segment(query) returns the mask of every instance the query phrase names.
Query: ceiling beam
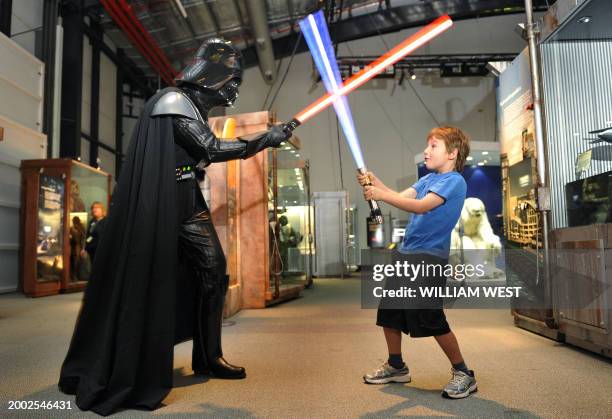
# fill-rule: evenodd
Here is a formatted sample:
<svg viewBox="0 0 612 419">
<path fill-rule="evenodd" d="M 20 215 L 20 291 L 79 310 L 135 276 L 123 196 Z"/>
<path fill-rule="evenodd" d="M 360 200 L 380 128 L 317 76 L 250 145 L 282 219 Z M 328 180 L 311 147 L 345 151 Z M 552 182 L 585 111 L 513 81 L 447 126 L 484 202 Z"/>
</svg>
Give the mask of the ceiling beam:
<svg viewBox="0 0 612 419">
<path fill-rule="evenodd" d="M 220 27 L 218 19 L 213 9 L 210 5 L 207 0 L 204 0 L 203 3 L 208 13 L 211 18 L 214 28 L 215 31 L 218 35 L 220 32 Z"/>
<path fill-rule="evenodd" d="M 449 14 L 454 21 L 511 14 L 524 13 L 524 0 L 484 0 L 476 2 L 449 0 L 442 0 L 434 2 L 425 2 L 386 9 L 374 13 L 346 18 L 330 25 L 330 33 L 334 34 L 333 41 L 339 43 L 395 32 L 409 28 L 423 26 L 443 14 Z M 297 32 L 289 35 L 273 40 L 274 55 L 276 59 L 291 55 L 298 36 Z M 254 46 L 242 50 L 246 67 L 257 65 L 257 57 Z M 534 11 L 545 11 L 548 7 L 545 0 L 534 0 Z M 306 43 L 301 43 L 296 52 L 300 53 L 308 50 Z"/>
</svg>

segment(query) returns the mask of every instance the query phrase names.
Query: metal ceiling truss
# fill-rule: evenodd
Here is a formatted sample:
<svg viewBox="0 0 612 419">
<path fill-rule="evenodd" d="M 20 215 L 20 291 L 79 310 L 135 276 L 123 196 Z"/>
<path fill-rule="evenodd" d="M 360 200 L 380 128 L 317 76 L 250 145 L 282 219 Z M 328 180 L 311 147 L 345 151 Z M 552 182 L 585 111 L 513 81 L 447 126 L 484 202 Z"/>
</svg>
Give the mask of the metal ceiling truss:
<svg viewBox="0 0 612 419">
<path fill-rule="evenodd" d="M 411 55 L 399 61 L 393 66 L 388 69 L 377 76 L 379 78 L 393 78 L 404 75 L 413 74 L 417 70 L 424 70 L 429 69 L 440 70 L 440 74 L 444 77 L 470 77 L 475 76 L 480 77 L 485 76 L 490 73 L 486 66 L 490 62 L 510 62 L 518 55 L 515 53 L 509 53 L 505 54 L 457 54 L 435 55 Z M 378 57 L 355 57 L 346 56 L 337 58 L 339 69 L 343 79 L 349 77 L 362 69 L 374 61 Z"/>
<path fill-rule="evenodd" d="M 165 54 L 159 47 L 149 31 L 145 29 L 126 0 L 100 0 L 101 4 L 114 21 L 124 32 L 134 45 L 147 60 L 152 67 L 158 72 L 160 76 L 167 84 L 172 85 L 178 72 L 173 68 Z"/>
<path fill-rule="evenodd" d="M 439 0 L 389 8 L 379 8 L 378 13 L 371 13 L 350 17 L 330 23 L 329 27 L 334 43 L 340 43 L 395 32 L 409 28 L 422 26 L 427 24 L 442 14 L 449 14 L 455 21 L 476 18 L 520 13 L 524 13 L 524 0 L 487 0 L 473 1 Z M 272 40 L 276 59 L 290 55 L 299 35 L 294 33 L 277 39 Z M 252 66 L 258 64 L 252 46 L 243 50 L 246 66 Z M 546 0 L 534 0 L 534 11 L 545 11 L 548 7 Z M 307 45 L 304 43 L 298 47 L 297 53 L 308 51 Z"/>
<path fill-rule="evenodd" d="M 107 32 L 119 47 L 126 49 L 126 55 L 134 60 L 149 77 L 158 73 L 169 84 L 177 70 L 185 65 L 202 40 L 214 36 L 223 36 L 242 49 L 246 67 L 251 67 L 259 63 L 253 32 L 253 23 L 247 15 L 246 2 L 251 0 L 198 1 L 180 0 L 188 16 L 185 20 L 177 11 L 175 0 L 131 0 L 129 6 L 126 0 L 81 0 L 88 11 L 101 13 L 100 3 L 120 30 L 124 31 L 131 44 L 126 43 L 107 19 Z M 335 44 L 426 25 L 440 15 L 448 14 L 455 20 L 519 13 L 524 13 L 524 0 L 438 0 L 410 2 L 379 0 L 266 0 L 267 20 L 275 59 L 291 55 L 299 35 L 296 29 L 297 20 L 324 6 L 329 17 L 330 32 Z M 534 0 L 534 11 L 543 11 L 556 0 Z M 306 43 L 300 43 L 296 53 L 307 52 Z"/>
</svg>

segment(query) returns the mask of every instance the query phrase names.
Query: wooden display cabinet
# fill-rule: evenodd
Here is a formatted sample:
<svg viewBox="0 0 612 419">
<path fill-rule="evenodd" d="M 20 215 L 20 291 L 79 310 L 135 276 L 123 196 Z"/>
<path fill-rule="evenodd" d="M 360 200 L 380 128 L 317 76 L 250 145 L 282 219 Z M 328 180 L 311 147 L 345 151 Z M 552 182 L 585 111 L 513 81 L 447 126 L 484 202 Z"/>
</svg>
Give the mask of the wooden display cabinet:
<svg viewBox="0 0 612 419">
<path fill-rule="evenodd" d="M 42 160 L 24 160 L 21 165 L 22 181 L 22 200 L 20 222 L 20 283 L 21 289 L 28 296 L 35 297 L 82 290 L 86 285 L 91 262 L 86 254 L 82 257 L 81 252 L 84 248 L 88 223 L 91 217 L 89 209 L 93 202 L 101 202 L 107 210 L 110 202 L 111 175 L 71 159 L 46 159 Z"/>
<path fill-rule="evenodd" d="M 272 191 L 274 182 L 269 176 L 274 160 L 276 151 L 265 150 L 248 159 L 212 164 L 206 168 L 206 175 L 210 184 L 204 193 L 210 207 L 214 224 L 226 256 L 230 282 L 225 305 L 225 317 L 231 316 L 242 308 L 263 308 L 282 299 L 299 295 L 300 291 L 304 288 L 304 284 L 279 288 L 278 281 L 271 281 L 271 276 L 278 258 L 271 250 L 271 235 L 279 232 L 271 231 L 269 210 L 275 199 Z M 274 113 L 263 111 L 209 119 L 209 124 L 218 137 L 238 137 L 265 131 L 276 122 Z M 291 145 L 300 143 L 295 136 L 290 139 Z M 231 130 L 226 129 L 228 124 L 232 126 Z"/>
</svg>

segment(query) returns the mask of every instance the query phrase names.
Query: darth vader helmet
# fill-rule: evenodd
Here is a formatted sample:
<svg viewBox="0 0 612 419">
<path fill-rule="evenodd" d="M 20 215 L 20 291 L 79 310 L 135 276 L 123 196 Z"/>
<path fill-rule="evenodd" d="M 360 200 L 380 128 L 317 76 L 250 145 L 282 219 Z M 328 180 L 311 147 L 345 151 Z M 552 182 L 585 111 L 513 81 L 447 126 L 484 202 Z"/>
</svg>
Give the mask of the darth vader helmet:
<svg viewBox="0 0 612 419">
<path fill-rule="evenodd" d="M 192 61 L 179 75 L 176 79 L 177 86 L 189 84 L 203 91 L 207 94 L 214 96 L 220 106 L 231 106 L 238 96 L 238 88 L 242 80 L 243 70 L 243 64 L 240 52 L 229 42 L 221 38 L 212 38 L 205 41 L 198 50 Z"/>
</svg>

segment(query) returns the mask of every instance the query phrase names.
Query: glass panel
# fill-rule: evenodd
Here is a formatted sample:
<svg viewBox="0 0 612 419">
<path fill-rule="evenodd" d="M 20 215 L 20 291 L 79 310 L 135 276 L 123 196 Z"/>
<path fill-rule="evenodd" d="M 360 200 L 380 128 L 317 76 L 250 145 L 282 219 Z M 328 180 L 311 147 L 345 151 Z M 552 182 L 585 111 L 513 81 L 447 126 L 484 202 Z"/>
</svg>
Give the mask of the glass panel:
<svg viewBox="0 0 612 419">
<path fill-rule="evenodd" d="M 313 212 L 309 202 L 309 190 L 307 162 L 301 159 L 299 151 L 289 143 L 276 151 L 276 161 L 270 151 L 270 194 L 269 207 L 271 226 L 270 244 L 271 288 L 275 288 L 275 279 L 277 276 L 281 285 L 303 284 L 310 276 L 310 264 L 312 249 L 310 224 L 313 219 Z M 274 194 L 274 180 L 277 184 L 276 196 Z"/>
<path fill-rule="evenodd" d="M 108 177 L 105 173 L 73 162 L 70 186 L 70 205 L 69 209 L 70 231 L 70 281 L 85 281 L 89 279 L 91 264 L 97 246 L 98 234 L 101 228 L 101 222 L 106 215 L 108 196 Z"/>
<path fill-rule="evenodd" d="M 38 222 L 37 235 L 37 281 L 41 282 L 50 281 L 60 281 L 63 268 L 63 214 L 65 198 L 65 189 L 64 180 L 59 177 L 55 177 L 44 175 L 40 175 L 39 198 Z"/>
</svg>

